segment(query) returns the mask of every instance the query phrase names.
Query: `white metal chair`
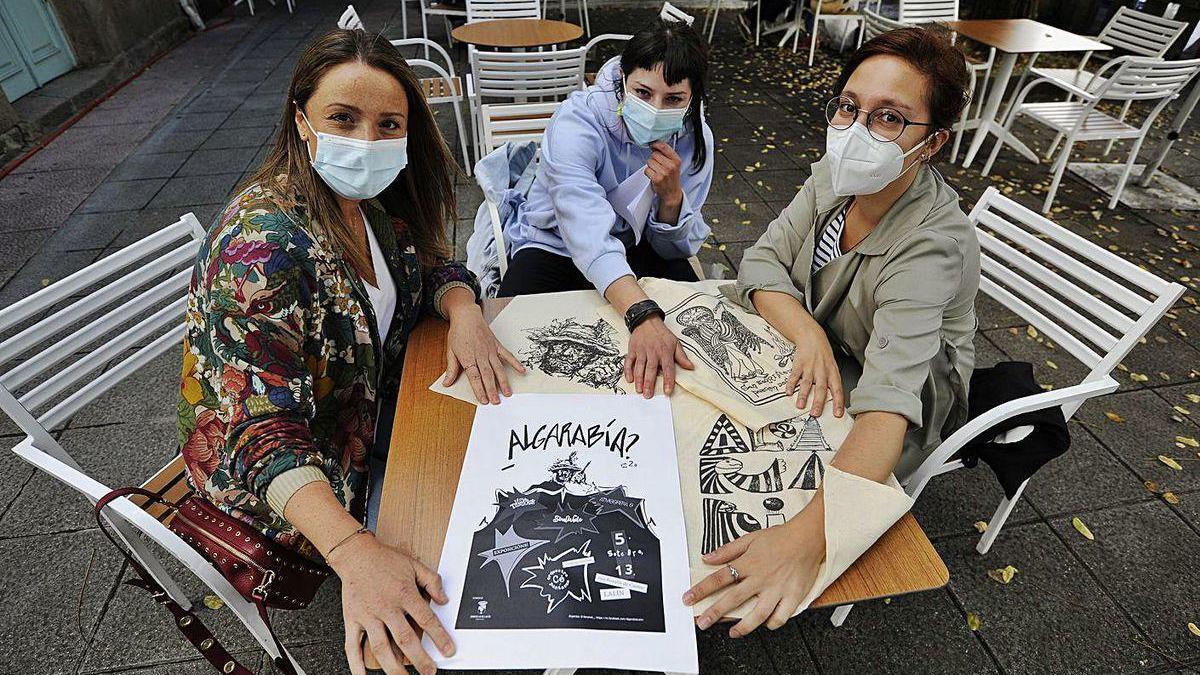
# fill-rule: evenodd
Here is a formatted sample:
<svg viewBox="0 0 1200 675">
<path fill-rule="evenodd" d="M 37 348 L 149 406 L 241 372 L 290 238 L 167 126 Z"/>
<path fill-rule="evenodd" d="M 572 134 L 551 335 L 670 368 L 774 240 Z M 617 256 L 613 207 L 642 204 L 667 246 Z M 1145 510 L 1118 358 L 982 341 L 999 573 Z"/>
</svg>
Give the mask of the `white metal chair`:
<svg viewBox="0 0 1200 675">
<path fill-rule="evenodd" d="M 508 19 L 542 19 L 542 9 L 540 0 L 466 0 L 466 15 L 468 23 L 487 20 Z"/>
<path fill-rule="evenodd" d="M 968 216 L 976 226 L 981 248 L 980 291 L 1005 306 L 1090 369 L 1079 384 L 1010 401 L 976 417 L 945 440 L 904 483 L 905 491 L 915 500 L 934 477 L 966 466 L 957 455 L 966 444 L 997 424 L 1029 411 L 1059 407 L 1068 421 L 1088 399 L 1114 392 L 1120 385 L 1110 375 L 1117 366 L 1170 309 L 1185 290 L 1183 286 L 1163 280 L 1006 197 L 994 187 L 988 187 Z M 976 548 L 980 554 L 987 553 L 1030 480 L 1026 480 L 1011 499 L 1002 500 Z M 840 626 L 852 606 L 846 605 L 834 610 L 833 623 Z"/>
<path fill-rule="evenodd" d="M 578 13 L 579 23 L 583 28 L 586 36 L 591 37 L 590 18 L 588 4 L 588 0 L 573 0 L 575 4 L 575 8 Z M 567 4 L 569 0 L 560 0 L 560 10 L 563 20 L 566 21 L 567 17 Z M 544 0 L 544 4 L 541 16 L 546 17 L 548 9 L 552 0 Z"/>
<path fill-rule="evenodd" d="M 206 231 L 190 212 L 171 225 L 80 270 L 1 310 L 0 333 L 11 334 L 0 342 L 0 407 L 26 435 L 13 448 L 14 453 L 51 477 L 77 491 L 94 504 L 112 489 L 89 476 L 53 434 L 78 412 L 157 357 L 181 344 L 191 268 Z M 179 560 L 228 605 L 273 659 L 280 656 L 254 605 L 246 601 L 207 560 L 163 525 L 170 513 L 137 497 L 116 499 L 103 512 L 121 541 L 175 602 L 187 610 L 192 604 L 149 547 L 146 538 Z M 172 501 L 184 497 L 190 489 L 179 455 L 144 484 Z M 164 412 L 174 411 L 174 401 L 164 401 Z M 164 444 L 176 442 L 173 437 L 163 439 Z"/>
<path fill-rule="evenodd" d="M 251 16 L 255 16 L 255 8 L 254 4 L 255 0 L 235 0 L 234 7 L 244 2 L 247 6 Z M 295 0 L 284 0 L 289 13 L 294 13 L 294 6 Z M 276 0 L 267 0 L 272 6 L 276 6 Z"/>
<path fill-rule="evenodd" d="M 482 156 L 509 142 L 534 141 L 540 143 L 551 118 L 559 105 L 558 101 L 542 103 L 528 103 L 484 104 L 480 106 L 481 148 Z"/>
<path fill-rule="evenodd" d="M 467 11 L 463 6 L 450 5 L 428 0 L 418 0 L 421 12 L 422 32 L 422 38 L 429 39 L 429 31 L 428 24 L 430 16 L 441 17 L 448 44 L 453 46 L 454 42 L 451 32 L 450 18 L 455 17 L 467 20 Z"/>
<path fill-rule="evenodd" d="M 475 125 L 477 146 L 476 161 L 485 154 L 482 106 L 487 99 L 521 103 L 538 100 L 558 100 L 585 86 L 584 64 L 588 46 L 569 49 L 543 52 L 507 52 L 485 51 L 469 47 L 468 54 L 471 70 L 467 77 L 467 95 L 472 118 Z M 600 35 L 594 42 L 609 37 Z"/>
<path fill-rule="evenodd" d="M 1095 39 L 1132 55 L 1156 58 L 1162 58 L 1187 27 L 1188 23 L 1173 20 L 1127 8 L 1121 6 Z M 1038 55 L 1034 53 L 1022 74 L 1015 91 L 1020 91 L 1027 78 L 1031 73 L 1036 77 L 1062 82 L 1085 90 L 1101 83 L 1095 79 L 1099 75 L 1085 69 L 1095 52 L 1085 52 L 1077 68 L 1039 68 L 1035 66 Z M 1118 118 L 1124 120 L 1132 101 L 1126 101 Z M 1104 155 L 1109 154 L 1115 141 L 1110 141 L 1105 148 Z M 1061 134 L 1055 141 L 1055 145 L 1062 140 Z M 1014 109 L 1010 105 L 1009 112 Z"/>
<path fill-rule="evenodd" d="M 466 97 L 463 79 L 455 73 L 453 62 L 447 52 L 435 42 L 422 38 L 409 38 L 400 40 L 393 40 L 392 44 L 399 47 L 408 46 L 423 46 L 427 54 L 432 50 L 438 53 L 444 61 L 444 65 L 425 59 L 407 59 L 407 63 L 413 68 L 425 68 L 434 72 L 436 77 L 421 78 L 420 83 L 427 102 L 432 105 L 445 104 L 450 106 L 454 114 L 465 171 L 470 175 L 472 166 L 468 153 L 468 137 L 462 114 L 461 105 Z"/>
<path fill-rule="evenodd" d="M 601 35 L 591 39 L 584 47 L 584 65 L 585 71 L 584 86 L 589 86 L 595 83 L 596 71 L 587 71 L 587 64 L 593 57 L 592 50 L 597 48 L 602 43 L 608 41 L 626 42 L 632 38 L 632 35 L 624 34 L 612 34 L 610 33 Z"/>
<path fill-rule="evenodd" d="M 1137 157 L 1138 152 L 1155 119 L 1170 101 L 1175 98 L 1200 69 L 1200 59 L 1172 61 L 1136 56 L 1123 56 L 1109 62 L 1090 80 L 1087 89 L 1057 79 L 1037 78 L 1020 90 L 1004 125 L 1008 132 L 1017 118 L 1024 115 L 1059 132 L 1047 153 L 1047 158 L 1054 152 L 1059 138 L 1066 138 L 1054 167 L 1053 178 L 1043 206 L 1043 213 L 1049 212 L 1075 142 L 1129 139 L 1133 141 L 1121 176 L 1109 202 L 1109 208 L 1115 208 Z M 1103 101 L 1119 101 L 1125 103 L 1125 110 L 1132 101 L 1143 101 L 1152 105 L 1141 125 L 1134 126 L 1117 117 L 1112 117 L 1096 108 Z M 1043 83 L 1054 85 L 1079 100 L 1025 103 L 1025 99 L 1032 89 Z M 984 176 L 988 174 L 1004 142 L 1002 137 L 996 143 L 983 169 Z"/>
<path fill-rule="evenodd" d="M 911 26 L 911 25 L 882 15 L 873 11 L 867 10 L 862 13 L 863 17 L 863 25 L 859 35 L 858 46 L 860 47 L 865 42 L 881 34 L 891 31 Z"/>
<path fill-rule="evenodd" d="M 777 46 L 783 47 L 790 38 L 793 42 L 792 50 L 797 52 L 800 31 L 804 30 L 804 17 L 806 13 L 813 17 L 813 27 L 810 38 L 808 65 L 813 65 L 822 22 L 848 22 L 852 25 L 847 27 L 842 39 L 841 48 L 845 47 L 846 42 L 852 32 L 861 26 L 862 18 L 861 10 L 870 9 L 878 13 L 883 0 L 850 0 L 843 11 L 836 13 L 823 13 L 823 1 L 816 0 L 810 8 L 807 0 L 797 0 L 798 11 L 795 19 L 785 31 Z M 772 32 L 766 30 L 765 34 Z"/>
</svg>

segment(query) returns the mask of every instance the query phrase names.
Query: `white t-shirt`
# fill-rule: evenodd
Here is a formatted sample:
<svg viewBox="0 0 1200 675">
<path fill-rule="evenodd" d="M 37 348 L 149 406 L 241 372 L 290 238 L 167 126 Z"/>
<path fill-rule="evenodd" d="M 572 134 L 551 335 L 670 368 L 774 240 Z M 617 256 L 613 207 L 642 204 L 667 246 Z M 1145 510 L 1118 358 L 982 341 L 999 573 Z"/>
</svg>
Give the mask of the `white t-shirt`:
<svg viewBox="0 0 1200 675">
<path fill-rule="evenodd" d="M 379 340 L 381 344 L 386 340 L 396 306 L 396 288 L 380 246 L 364 213 L 363 217 L 371 255 L 372 263 L 378 287 L 372 285 L 363 278 L 363 283 L 375 314 Z"/>
</svg>

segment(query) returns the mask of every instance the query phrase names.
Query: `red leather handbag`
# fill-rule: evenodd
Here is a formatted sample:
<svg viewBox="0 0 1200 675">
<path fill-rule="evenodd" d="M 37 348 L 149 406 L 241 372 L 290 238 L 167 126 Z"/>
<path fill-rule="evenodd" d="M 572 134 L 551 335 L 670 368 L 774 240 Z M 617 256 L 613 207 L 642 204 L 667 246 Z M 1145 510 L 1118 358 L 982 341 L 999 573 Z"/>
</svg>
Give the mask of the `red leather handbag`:
<svg viewBox="0 0 1200 675">
<path fill-rule="evenodd" d="M 230 516 L 202 497 L 193 494 L 174 504 L 143 488 L 127 487 L 111 491 L 96 503 L 94 513 L 101 530 L 128 561 L 139 577 L 125 582 L 149 592 L 174 615 L 176 625 L 202 656 L 221 673 L 236 675 L 253 675 L 250 671 L 236 661 L 194 614 L 178 605 L 128 552 L 114 540 L 101 521 L 101 511 L 114 499 L 132 495 L 141 496 L 166 507 L 174 513 L 167 527 L 206 558 L 245 599 L 255 605 L 281 656 L 275 659 L 276 667 L 286 675 L 297 675 L 271 625 L 266 608 L 301 609 L 309 605 L 322 583 L 332 573 L 331 569 L 277 543 L 245 523 Z"/>
</svg>

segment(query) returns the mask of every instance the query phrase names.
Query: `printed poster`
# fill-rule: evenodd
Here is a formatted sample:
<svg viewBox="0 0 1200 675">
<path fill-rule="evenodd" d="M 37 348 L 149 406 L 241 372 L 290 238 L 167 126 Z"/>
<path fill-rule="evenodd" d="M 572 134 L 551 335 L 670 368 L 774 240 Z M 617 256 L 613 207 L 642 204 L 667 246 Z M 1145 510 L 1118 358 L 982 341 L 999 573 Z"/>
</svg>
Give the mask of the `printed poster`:
<svg viewBox="0 0 1200 675">
<path fill-rule="evenodd" d="M 696 673 L 697 661 L 692 612 L 680 599 L 691 583 L 670 402 L 665 398 L 578 394 L 520 394 L 477 410 L 439 567 L 450 603 L 433 607 L 456 641 L 457 655 L 448 659 L 438 656 L 440 668 L 568 668 L 591 667 Z"/>
</svg>

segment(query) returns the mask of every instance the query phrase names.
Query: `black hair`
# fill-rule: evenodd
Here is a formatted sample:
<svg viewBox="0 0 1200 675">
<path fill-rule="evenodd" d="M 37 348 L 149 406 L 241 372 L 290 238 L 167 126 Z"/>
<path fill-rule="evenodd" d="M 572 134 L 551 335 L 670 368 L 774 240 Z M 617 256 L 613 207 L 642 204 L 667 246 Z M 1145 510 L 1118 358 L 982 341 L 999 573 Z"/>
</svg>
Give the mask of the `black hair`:
<svg viewBox="0 0 1200 675">
<path fill-rule="evenodd" d="M 704 165 L 707 153 L 701 115 L 702 105 L 707 101 L 706 88 L 709 60 L 708 45 L 698 32 L 685 22 L 656 18 L 651 24 L 636 33 L 626 44 L 620 58 L 621 70 L 626 77 L 636 69 L 653 70 L 657 64 L 662 64 L 664 81 L 670 86 L 687 79 L 693 93 L 685 119 L 691 125 L 695 152 L 692 163 L 692 172 L 699 171 Z M 618 88 L 618 96 L 622 95 L 622 90 Z"/>
</svg>

